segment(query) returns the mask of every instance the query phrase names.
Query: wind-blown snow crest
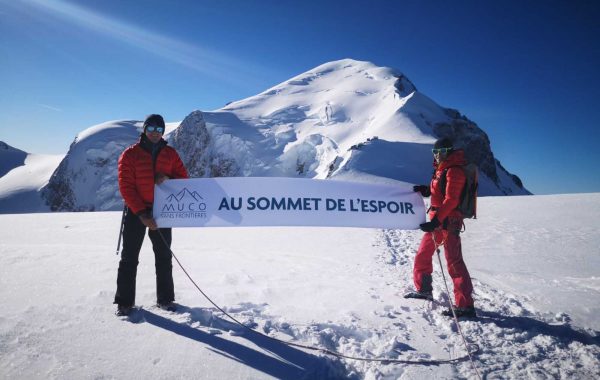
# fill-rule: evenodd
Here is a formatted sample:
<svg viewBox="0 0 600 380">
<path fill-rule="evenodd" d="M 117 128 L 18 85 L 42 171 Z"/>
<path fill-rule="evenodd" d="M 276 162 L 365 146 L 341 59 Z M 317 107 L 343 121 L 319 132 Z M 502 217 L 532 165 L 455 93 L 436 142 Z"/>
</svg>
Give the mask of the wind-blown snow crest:
<svg viewBox="0 0 600 380">
<path fill-rule="evenodd" d="M 64 156 L 62 155 L 50 155 L 30 154 L 0 142 L 0 209 L 4 213 L 20 213 L 29 212 L 50 211 L 40 196 L 40 191 L 48 182 L 53 171 L 59 164 Z"/>
<path fill-rule="evenodd" d="M 71 144 L 69 151 L 52 176 L 49 183 L 43 190 L 42 194 L 52 211 L 91 211 L 114 210 L 122 207 L 122 201 L 118 190 L 117 171 L 118 158 L 125 148 L 135 142 L 139 135 L 141 126 L 140 122 L 130 121 L 117 121 L 104 123 L 90 128 L 80 133 Z"/>
<path fill-rule="evenodd" d="M 19 166 L 0 178 L 0 209 L 4 213 L 17 213 L 44 212 L 51 211 L 41 196 L 41 191 L 48 183 L 53 170 L 57 167 L 64 157 L 63 155 L 50 155 L 28 154 L 24 162 L 23 166 Z"/>
</svg>

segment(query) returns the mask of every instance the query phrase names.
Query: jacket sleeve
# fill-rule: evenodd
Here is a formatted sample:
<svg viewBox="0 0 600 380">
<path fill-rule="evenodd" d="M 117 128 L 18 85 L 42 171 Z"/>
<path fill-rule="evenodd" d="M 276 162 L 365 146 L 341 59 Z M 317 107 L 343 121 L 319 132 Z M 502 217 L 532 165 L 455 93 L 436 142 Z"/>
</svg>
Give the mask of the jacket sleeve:
<svg viewBox="0 0 600 380">
<path fill-rule="evenodd" d="M 458 167 L 451 167 L 447 170 L 446 177 L 446 182 L 445 197 L 441 206 L 437 210 L 435 216 L 439 222 L 443 222 L 452 211 L 458 207 L 462 191 L 466 182 L 466 177 L 462 168 Z"/>
<path fill-rule="evenodd" d="M 143 200 L 138 193 L 136 188 L 135 173 L 133 158 L 130 150 L 126 150 L 119 158 L 118 163 L 118 180 L 120 192 L 128 208 L 133 211 L 134 214 L 138 214 L 146 209 L 146 206 Z"/>
<path fill-rule="evenodd" d="M 176 179 L 184 179 L 189 178 L 187 171 L 180 157 L 177 152 L 173 149 L 173 155 L 174 157 L 172 162 L 173 178 Z"/>
</svg>

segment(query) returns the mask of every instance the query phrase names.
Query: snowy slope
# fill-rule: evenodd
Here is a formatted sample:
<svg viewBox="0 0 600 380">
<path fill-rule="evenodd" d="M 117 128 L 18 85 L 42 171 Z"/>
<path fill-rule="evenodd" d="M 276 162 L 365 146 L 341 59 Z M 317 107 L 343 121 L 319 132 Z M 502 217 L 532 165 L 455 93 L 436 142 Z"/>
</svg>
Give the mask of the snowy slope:
<svg viewBox="0 0 600 380">
<path fill-rule="evenodd" d="M 2 151 L 0 145 L 0 158 L 6 173 L 0 176 L 0 210 L 4 213 L 23 213 L 32 212 L 49 211 L 49 208 L 40 196 L 40 191 L 48 182 L 52 173 L 63 159 L 64 155 L 49 155 L 29 154 L 20 150 Z"/>
<path fill-rule="evenodd" d="M 376 175 L 408 182 L 416 177 L 404 169 L 411 171 L 411 165 L 427 163 L 429 168 L 417 178 L 422 183 L 428 183 L 431 167 L 430 145 L 439 137 L 452 137 L 458 147 L 464 148 L 468 158 L 479 165 L 482 177 L 481 195 L 521 195 L 530 194 L 494 158 L 487 135 L 474 123 L 455 110 L 443 108 L 418 90 L 401 72 L 395 69 L 377 66 L 369 62 L 346 59 L 323 64 L 255 96 L 232 103 L 217 111 L 204 113 L 204 121 L 217 147 L 222 139 L 228 149 L 220 149 L 240 164 L 241 175 L 262 176 L 301 176 L 315 178 L 332 178 L 358 171 L 354 177 L 359 178 L 374 176 L 373 171 L 364 170 L 375 166 L 368 164 L 359 169 L 352 166 L 354 156 L 368 143 L 375 146 L 362 155 L 361 161 L 381 161 L 380 144 L 388 150 L 385 168 L 380 166 Z M 420 149 L 411 149 L 409 154 L 402 149 L 412 144 L 425 145 Z"/>
<path fill-rule="evenodd" d="M 91 127 L 79 133 L 74 140 L 67 154 L 53 174 L 48 184 L 42 190 L 42 196 L 52 211 L 99 211 L 121 209 L 124 205 L 118 189 L 117 172 L 117 164 L 120 154 L 130 145 L 137 141 L 141 132 L 142 122 L 126 121 L 111 121 Z M 167 134 L 175 128 L 172 123 L 167 126 Z"/>
<path fill-rule="evenodd" d="M 52 211 L 87 211 L 117 209 L 122 207 L 117 181 L 117 163 L 120 153 L 128 146 L 135 142 L 139 132 L 140 125 L 134 121 L 122 121 L 118 122 L 109 122 L 89 128 L 79 134 L 72 143 L 66 156 L 53 174 L 48 185 L 43 189 L 42 194 Z"/>
<path fill-rule="evenodd" d="M 459 147 L 464 148 L 468 158 L 479 165 L 481 178 L 480 195 L 524 195 L 529 193 L 517 177 L 507 172 L 493 155 L 488 137 L 477 125 L 455 110 L 441 107 L 421 92 L 398 70 L 377 66 L 371 63 L 345 59 L 324 64 L 290 79 L 259 94 L 230 104 L 221 109 L 209 112 L 193 111 L 180 123 L 170 123 L 165 137 L 180 153 L 192 177 L 243 176 L 272 176 L 347 179 L 361 181 L 428 183 L 431 170 L 431 144 L 439 137 L 451 136 Z M 65 157 L 41 193 L 52 211 L 119 210 L 122 206 L 116 182 L 116 164 L 119 154 L 137 139 L 141 129 L 140 121 L 123 120 L 108 122 L 86 129 L 76 137 Z"/>
<path fill-rule="evenodd" d="M 143 245 L 138 273 L 137 304 L 144 307 L 131 321 L 115 318 L 113 301 L 118 257 L 114 255 L 120 218 L 119 212 L 0 215 L 0 372 L 3 378 L 56 378 L 335 379 L 344 378 L 387 379 L 451 379 L 476 378 L 469 362 L 424 366 L 346 360 L 277 343 L 243 332 L 204 299 L 176 265 L 174 272 L 178 313 L 163 312 L 155 308 L 153 253 L 148 240 Z M 464 355 L 464 348 L 453 324 L 438 314 L 447 305 L 437 259 L 434 263 L 434 302 L 402 299 L 401 294 L 411 286 L 412 261 L 422 233 L 416 231 L 323 228 L 200 228 L 175 230 L 173 250 L 194 279 L 213 300 L 242 321 L 281 339 L 335 350 L 348 355 L 409 359 L 443 359 Z M 480 320 L 460 322 L 468 340 L 481 346 L 475 362 L 484 379 L 596 379 L 600 377 L 599 250 L 600 229 L 595 219 L 600 209 L 600 193 L 563 196 L 489 197 L 480 199 L 480 219 L 467 221 L 467 230 L 463 237 L 465 258 L 473 279 Z"/>
</svg>

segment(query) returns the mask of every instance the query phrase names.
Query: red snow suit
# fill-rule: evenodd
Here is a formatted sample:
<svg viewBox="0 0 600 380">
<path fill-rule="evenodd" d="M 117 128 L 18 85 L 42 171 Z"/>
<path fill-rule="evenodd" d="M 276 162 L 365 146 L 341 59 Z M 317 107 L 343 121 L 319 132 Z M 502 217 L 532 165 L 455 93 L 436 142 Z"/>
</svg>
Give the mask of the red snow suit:
<svg viewBox="0 0 600 380">
<path fill-rule="evenodd" d="M 413 271 L 413 278 L 415 286 L 418 291 L 432 291 L 431 275 L 433 270 L 432 259 L 436 245 L 443 245 L 449 274 L 453 281 L 454 289 L 455 305 L 459 307 L 468 307 L 473 306 L 471 278 L 462 257 L 460 233 L 463 223 L 463 218 L 460 212 L 456 209 L 459 203 L 462 190 L 465 184 L 466 178 L 463 170 L 460 166 L 465 165 L 464 151 L 456 150 L 437 166 L 430 185 L 431 195 L 431 208 L 429 212 L 430 220 L 435 216 L 442 225 L 433 232 L 426 232 L 423 237 L 415 259 Z M 445 192 L 441 188 L 441 178 L 443 173 L 447 168 Z"/>
<path fill-rule="evenodd" d="M 127 148 L 121 155 L 118 162 L 118 175 L 119 189 L 124 200 L 127 206 L 134 214 L 138 214 L 152 207 L 154 196 L 155 175 L 160 172 L 172 179 L 188 178 L 187 172 L 180 158 L 175 149 L 166 145 L 166 141 L 162 140 L 157 144 L 161 144 L 154 166 L 151 152 L 144 148 L 141 141 Z"/>
</svg>

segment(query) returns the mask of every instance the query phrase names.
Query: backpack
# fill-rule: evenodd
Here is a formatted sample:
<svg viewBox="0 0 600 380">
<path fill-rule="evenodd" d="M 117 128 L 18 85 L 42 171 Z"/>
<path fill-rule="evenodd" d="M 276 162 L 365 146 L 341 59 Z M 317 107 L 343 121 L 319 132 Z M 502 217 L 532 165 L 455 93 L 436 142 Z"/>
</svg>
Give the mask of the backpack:
<svg viewBox="0 0 600 380">
<path fill-rule="evenodd" d="M 468 164 L 455 166 L 463 169 L 466 179 L 464 187 L 462 191 L 459 203 L 456 209 L 462 214 L 464 218 L 472 218 L 476 219 L 477 200 L 478 180 L 478 170 L 477 165 L 470 163 Z M 446 181 L 446 176 L 449 168 L 446 168 L 441 175 L 441 185 L 442 193 L 445 197 Z"/>
</svg>

